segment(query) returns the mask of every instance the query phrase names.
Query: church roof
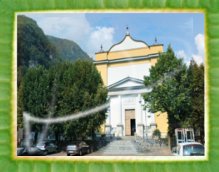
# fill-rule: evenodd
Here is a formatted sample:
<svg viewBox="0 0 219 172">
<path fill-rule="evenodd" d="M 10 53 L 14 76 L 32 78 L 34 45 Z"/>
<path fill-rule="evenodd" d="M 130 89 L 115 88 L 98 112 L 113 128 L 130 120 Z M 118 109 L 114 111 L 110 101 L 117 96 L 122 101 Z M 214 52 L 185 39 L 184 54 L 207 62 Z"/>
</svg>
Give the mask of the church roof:
<svg viewBox="0 0 219 172">
<path fill-rule="evenodd" d="M 151 90 L 151 88 L 145 86 L 143 80 L 131 77 L 127 77 L 123 79 L 112 84 L 107 87 L 108 89 L 108 95 L 113 96 L 113 95 L 126 94 L 140 94 L 148 92 L 152 91 Z"/>
<path fill-rule="evenodd" d="M 108 90 L 110 90 L 120 87 L 128 86 L 128 88 L 130 88 L 134 86 L 134 87 L 138 87 L 142 88 L 146 86 L 144 86 L 144 81 L 136 78 L 130 77 L 125 77 L 127 78 L 123 78 L 123 79 L 116 82 L 108 86 Z M 125 83 L 128 84 L 126 83 L 130 83 L 131 81 L 132 85 L 132 86 L 125 85 Z"/>
<path fill-rule="evenodd" d="M 141 48 L 145 48 L 150 47 L 143 41 L 141 41 L 133 39 L 130 34 L 126 34 L 122 41 L 118 43 L 113 45 L 109 50 L 108 52 L 119 51 L 134 49 Z"/>
<path fill-rule="evenodd" d="M 133 39 L 127 28 L 127 31 L 123 39 L 119 42 L 113 45 L 106 51 L 104 51 L 102 45 L 100 51 L 96 53 L 96 61 L 93 63 L 97 64 L 116 63 L 134 61 L 142 60 L 147 59 L 156 58 L 160 55 L 159 54 L 163 52 L 163 44 L 159 44 L 157 43 L 157 39 L 155 39 L 155 44 L 151 45 L 149 45 L 143 41 Z"/>
</svg>

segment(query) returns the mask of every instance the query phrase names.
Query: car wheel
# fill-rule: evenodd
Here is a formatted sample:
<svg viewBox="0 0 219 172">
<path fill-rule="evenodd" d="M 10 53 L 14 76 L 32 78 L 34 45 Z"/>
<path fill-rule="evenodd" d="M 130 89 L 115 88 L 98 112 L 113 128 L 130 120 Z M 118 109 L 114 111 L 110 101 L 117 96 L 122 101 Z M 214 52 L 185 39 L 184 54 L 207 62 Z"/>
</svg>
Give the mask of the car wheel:
<svg viewBox="0 0 219 172">
<path fill-rule="evenodd" d="M 87 152 L 88 155 L 90 153 L 90 149 L 88 147 Z"/>
<path fill-rule="evenodd" d="M 79 152 L 80 157 L 81 156 L 83 155 L 82 150 L 79 151 Z"/>
<path fill-rule="evenodd" d="M 70 156 L 70 154 L 67 154 L 67 156 Z"/>
<path fill-rule="evenodd" d="M 94 152 L 93 151 L 93 147 L 90 148 L 90 153 Z"/>
<path fill-rule="evenodd" d="M 48 151 L 46 149 L 43 154 L 45 157 L 48 153 Z"/>
</svg>

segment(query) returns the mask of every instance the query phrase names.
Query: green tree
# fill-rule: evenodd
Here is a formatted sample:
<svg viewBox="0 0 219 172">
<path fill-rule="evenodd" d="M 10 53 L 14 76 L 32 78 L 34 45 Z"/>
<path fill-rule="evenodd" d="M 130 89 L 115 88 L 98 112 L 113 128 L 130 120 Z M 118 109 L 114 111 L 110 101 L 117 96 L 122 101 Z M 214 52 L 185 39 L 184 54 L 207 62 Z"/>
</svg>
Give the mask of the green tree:
<svg viewBox="0 0 219 172">
<path fill-rule="evenodd" d="M 41 66 L 29 69 L 25 75 L 24 79 L 23 88 L 23 106 L 24 110 L 29 112 L 36 116 L 46 118 L 50 113 L 50 117 L 60 117 L 91 108 L 106 102 L 107 95 L 107 91 L 103 84 L 101 77 L 96 68 L 91 61 L 85 61 L 79 60 L 73 63 L 69 62 L 58 62 L 52 66 L 48 70 Z M 100 125 L 105 121 L 105 110 L 84 118 L 73 121 L 69 121 L 63 124 L 57 124 L 51 125 L 52 129 L 57 137 L 58 138 L 60 134 L 64 135 L 66 139 L 71 139 L 84 138 L 93 135 L 95 131 L 99 129 Z M 40 127 L 35 127 L 34 129 L 40 130 Z"/>
<path fill-rule="evenodd" d="M 152 88 L 152 92 L 144 94 L 144 99 L 146 103 L 145 107 L 150 109 L 149 110 L 154 113 L 158 111 L 167 112 L 168 116 L 168 122 L 169 126 L 168 130 L 171 137 L 174 133 L 174 129 L 180 127 L 187 117 L 189 112 L 190 103 L 189 88 L 189 84 L 187 78 L 187 67 L 183 63 L 182 59 L 177 59 L 170 45 L 165 53 L 161 54 L 155 66 L 150 69 L 150 76 L 146 77 L 144 81 L 146 87 Z"/>
<path fill-rule="evenodd" d="M 157 139 L 160 139 L 161 135 L 161 133 L 159 129 L 155 129 L 153 132 L 153 137 L 157 137 Z"/>
<path fill-rule="evenodd" d="M 19 90 L 22 94 L 21 100 L 18 99 L 21 105 L 23 111 L 25 111 L 31 113 L 31 115 L 44 118 L 49 114 L 51 98 L 51 84 L 49 78 L 48 70 L 41 66 L 36 66 L 38 67 L 30 68 L 27 71 L 27 72 L 24 77 L 20 87 Z M 34 131 L 38 131 L 42 130 L 40 125 L 35 125 L 34 123 L 33 128 Z M 19 112 L 19 116 L 23 112 Z M 22 120 L 18 121 L 19 125 L 20 121 L 24 121 Z"/>
<path fill-rule="evenodd" d="M 204 129 L 204 66 L 202 63 L 199 67 L 197 64 L 194 60 L 192 60 L 189 67 L 188 72 L 188 81 L 190 85 L 190 91 L 191 103 L 191 107 L 188 119 L 185 121 L 186 125 L 191 127 L 194 128 L 196 134 L 197 132 L 199 136 L 200 137 L 196 139 L 199 139 L 203 144 L 204 142 L 204 134 L 205 136 Z"/>
<path fill-rule="evenodd" d="M 57 108 L 57 115 L 61 116 L 89 109 L 90 108 L 102 104 L 106 102 L 107 93 L 106 88 L 103 87 L 103 83 L 101 77 L 95 67 L 90 61 L 85 61 L 79 60 L 74 63 L 63 63 L 60 68 L 59 64 L 60 79 L 57 79 L 59 82 L 57 90 L 58 97 Z M 63 130 L 67 139 L 83 138 L 89 135 L 93 135 L 94 133 L 100 126 L 105 120 L 105 112 L 100 112 L 96 114 L 82 119 L 74 121 L 67 122 L 64 126 Z"/>
<path fill-rule="evenodd" d="M 23 128 L 23 84 L 21 84 L 18 89 L 17 95 L 18 99 L 17 100 L 17 128 Z"/>
</svg>

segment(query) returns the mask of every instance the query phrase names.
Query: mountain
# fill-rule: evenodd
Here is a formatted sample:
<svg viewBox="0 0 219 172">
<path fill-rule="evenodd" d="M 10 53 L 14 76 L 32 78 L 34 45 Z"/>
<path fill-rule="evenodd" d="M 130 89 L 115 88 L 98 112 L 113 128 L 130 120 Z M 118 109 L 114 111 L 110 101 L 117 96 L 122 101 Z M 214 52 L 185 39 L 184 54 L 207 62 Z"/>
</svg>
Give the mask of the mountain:
<svg viewBox="0 0 219 172">
<path fill-rule="evenodd" d="M 17 49 L 18 67 L 21 67 L 23 71 L 28 68 L 33 66 L 40 65 L 47 67 L 49 67 L 52 61 L 56 59 L 73 60 L 79 59 L 77 58 L 92 60 L 79 46 L 79 45 L 72 41 L 66 39 L 62 39 L 51 36 L 45 35 L 43 31 L 37 24 L 37 22 L 30 18 L 23 15 L 18 15 L 17 20 Z"/>
<path fill-rule="evenodd" d="M 47 35 L 47 37 L 51 44 L 56 48 L 57 54 L 58 57 L 67 60 L 75 60 L 80 58 L 81 59 L 86 59 L 91 60 L 91 58 L 82 50 L 78 44 L 73 41 L 72 41 L 65 39 L 58 38 L 53 36 Z"/>
<path fill-rule="evenodd" d="M 52 60 L 56 58 L 56 52 L 55 48 L 50 42 L 47 38 L 43 31 L 37 24 L 34 20 L 23 15 L 18 15 L 17 20 L 17 49 L 18 67 L 26 67 L 26 68 L 34 66 L 39 65 L 39 64 L 44 66 L 47 67 L 49 66 Z"/>
</svg>

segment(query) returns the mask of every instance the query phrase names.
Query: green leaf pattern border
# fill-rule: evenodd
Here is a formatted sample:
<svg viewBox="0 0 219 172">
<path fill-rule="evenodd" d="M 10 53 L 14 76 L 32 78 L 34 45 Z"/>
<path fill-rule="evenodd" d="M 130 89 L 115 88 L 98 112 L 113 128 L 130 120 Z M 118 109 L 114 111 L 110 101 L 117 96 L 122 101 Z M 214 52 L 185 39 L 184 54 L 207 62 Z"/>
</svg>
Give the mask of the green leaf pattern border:
<svg viewBox="0 0 219 172">
<path fill-rule="evenodd" d="M 119 1 L 111 0 L 81 0 L 80 2 L 75 0 L 46 0 L 31 1 L 25 0 L 14 0 L 10 1 L 4 0 L 0 0 L 0 89 L 0 171 L 18 171 L 23 172 L 28 171 L 49 171 L 53 172 L 60 171 L 111 171 L 176 171 L 217 171 L 219 168 L 218 160 L 219 152 L 218 140 L 219 126 L 218 128 L 219 117 L 217 117 L 217 102 L 219 95 L 219 80 L 217 76 L 219 71 L 218 67 L 219 63 L 219 4 L 218 0 L 138 0 L 134 1 L 130 0 L 123 0 Z M 74 161 L 63 159 L 49 158 L 48 160 L 31 158 L 27 159 L 18 159 L 15 155 L 16 145 L 15 141 L 16 137 L 16 116 L 15 118 L 16 108 L 15 104 L 16 96 L 16 66 L 14 41 L 15 21 L 16 12 L 44 11 L 57 11 L 65 10 L 89 12 L 101 11 L 106 12 L 110 11 L 121 12 L 137 11 L 144 12 L 192 12 L 203 11 L 205 15 L 205 42 L 206 46 L 205 69 L 205 77 L 206 91 L 205 100 L 207 120 L 205 122 L 207 140 L 206 140 L 208 152 L 207 156 L 207 160 L 201 161 L 194 160 L 180 161 L 144 160 L 137 161 L 131 157 L 130 160 L 95 160 L 81 159 Z"/>
</svg>

